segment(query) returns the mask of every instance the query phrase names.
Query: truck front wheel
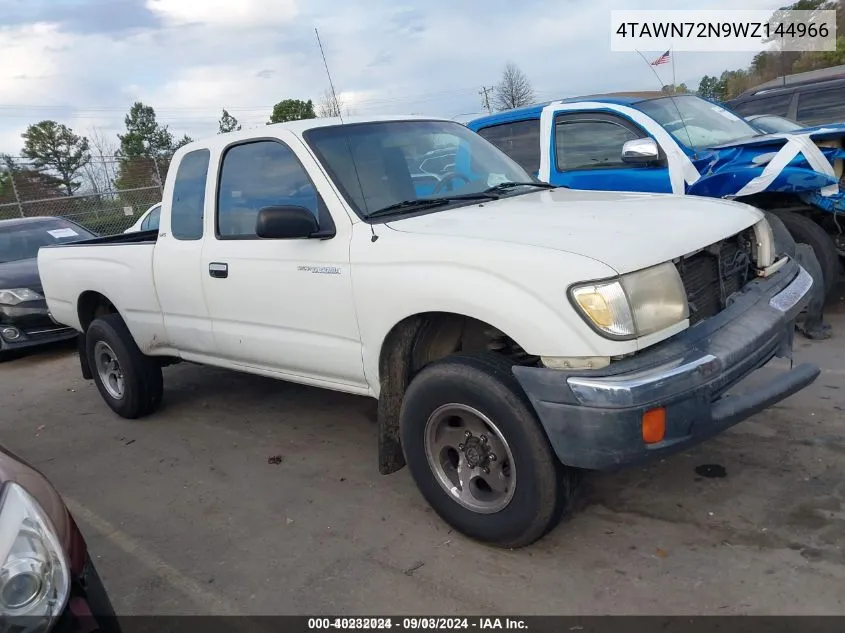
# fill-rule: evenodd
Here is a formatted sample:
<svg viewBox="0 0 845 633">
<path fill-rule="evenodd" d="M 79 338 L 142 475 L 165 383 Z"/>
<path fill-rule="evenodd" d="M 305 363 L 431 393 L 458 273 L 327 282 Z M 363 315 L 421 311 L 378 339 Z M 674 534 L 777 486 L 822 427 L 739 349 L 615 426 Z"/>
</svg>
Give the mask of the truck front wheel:
<svg viewBox="0 0 845 633">
<path fill-rule="evenodd" d="M 825 297 L 829 297 L 839 281 L 839 257 L 834 240 L 821 226 L 808 217 L 792 211 L 787 210 L 773 209 L 772 213 L 780 219 L 793 238 L 796 243 L 803 243 L 809 245 L 814 252 L 821 268 L 824 287 Z"/>
<path fill-rule="evenodd" d="M 514 377 L 507 359 L 488 353 L 454 355 L 425 367 L 410 383 L 402 405 L 400 424 L 402 446 L 411 473 L 422 494 L 435 511 L 451 526 L 472 538 L 502 547 L 516 548 L 532 543 L 551 530 L 570 505 L 576 474 L 559 463 L 529 403 Z"/>
<path fill-rule="evenodd" d="M 108 314 L 95 319 L 88 327 L 85 338 L 87 359 L 97 388 L 109 407 L 122 417 L 132 419 L 142 417 L 154 411 L 161 403 L 163 391 L 163 379 L 160 365 L 154 360 L 141 352 L 121 317 L 117 314 Z"/>
</svg>

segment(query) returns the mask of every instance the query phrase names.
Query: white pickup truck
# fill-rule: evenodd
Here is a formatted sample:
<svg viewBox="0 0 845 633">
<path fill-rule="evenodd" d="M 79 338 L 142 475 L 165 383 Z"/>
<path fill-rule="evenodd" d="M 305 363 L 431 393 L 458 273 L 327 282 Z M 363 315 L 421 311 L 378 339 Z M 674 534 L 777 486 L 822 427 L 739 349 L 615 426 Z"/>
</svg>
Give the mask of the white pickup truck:
<svg viewBox="0 0 845 633">
<path fill-rule="evenodd" d="M 468 536 L 500 546 L 520 547 L 542 537 L 568 509 L 581 470 L 612 470 L 676 451 L 716 434 L 809 385 L 820 372 L 814 365 L 796 365 L 759 388 L 739 395 L 725 392 L 775 356 L 790 356 L 795 316 L 805 307 L 812 279 L 796 261 L 782 253 L 762 212 L 736 202 L 671 195 L 578 191 L 541 184 L 486 140 L 456 122 L 418 117 L 388 117 L 359 120 L 316 119 L 227 134 L 186 145 L 175 154 L 165 185 L 159 229 L 42 248 L 37 259 L 51 317 L 79 331 L 81 368 L 116 413 L 130 419 L 153 413 L 162 400 L 162 367 L 180 359 L 378 398 L 379 471 L 389 474 L 407 464 L 422 494 L 445 521 Z M 443 146 L 460 148 L 454 171 L 440 178 L 418 169 L 420 158 Z"/>
</svg>

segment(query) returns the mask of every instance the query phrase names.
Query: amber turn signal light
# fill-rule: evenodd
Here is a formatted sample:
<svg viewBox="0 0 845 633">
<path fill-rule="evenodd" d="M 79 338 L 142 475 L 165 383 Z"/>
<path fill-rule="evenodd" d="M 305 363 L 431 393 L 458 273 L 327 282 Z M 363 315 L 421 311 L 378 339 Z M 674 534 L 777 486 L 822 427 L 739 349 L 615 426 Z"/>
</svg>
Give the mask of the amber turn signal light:
<svg viewBox="0 0 845 633">
<path fill-rule="evenodd" d="M 666 413 L 664 408 L 660 407 L 646 411 L 643 415 L 642 420 L 642 436 L 645 443 L 650 444 L 657 443 L 663 440 L 665 435 L 666 423 Z"/>
</svg>

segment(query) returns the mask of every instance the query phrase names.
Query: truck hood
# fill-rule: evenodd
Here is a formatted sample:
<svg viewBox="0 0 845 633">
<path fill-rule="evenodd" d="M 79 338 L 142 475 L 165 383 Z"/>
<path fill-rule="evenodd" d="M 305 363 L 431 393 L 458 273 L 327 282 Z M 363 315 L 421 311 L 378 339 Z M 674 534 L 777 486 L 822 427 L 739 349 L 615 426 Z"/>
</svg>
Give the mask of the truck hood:
<svg viewBox="0 0 845 633">
<path fill-rule="evenodd" d="M 763 134 L 720 145 L 713 146 L 711 149 L 715 150 L 735 147 L 746 146 L 767 145 L 771 147 L 776 147 L 784 145 L 790 136 L 807 135 L 815 141 L 845 138 L 845 123 L 838 123 L 836 124 L 828 124 L 803 128 L 789 132 L 774 134 Z"/>
<path fill-rule="evenodd" d="M 513 196 L 495 201 L 444 210 L 389 222 L 389 228 L 402 232 L 512 243 L 573 253 L 600 261 L 622 274 L 661 263 L 697 250 L 744 230 L 763 217 L 761 212 L 748 205 L 698 197 L 671 195 L 572 190 L 561 188 Z"/>
<path fill-rule="evenodd" d="M 845 209 L 845 197 L 837 185 L 843 173 L 843 160 L 845 156 L 845 124 L 831 124 L 800 129 L 792 132 L 754 136 L 700 150 L 692 160 L 700 176 L 687 190 L 689 194 L 712 197 L 741 196 L 762 192 L 796 194 L 806 203 L 828 211 Z M 785 163 L 775 160 L 782 151 L 789 160 Z M 807 149 L 818 155 L 818 160 L 812 161 Z M 773 167 L 766 171 L 771 162 Z M 807 148 L 800 144 L 807 143 Z"/>
</svg>

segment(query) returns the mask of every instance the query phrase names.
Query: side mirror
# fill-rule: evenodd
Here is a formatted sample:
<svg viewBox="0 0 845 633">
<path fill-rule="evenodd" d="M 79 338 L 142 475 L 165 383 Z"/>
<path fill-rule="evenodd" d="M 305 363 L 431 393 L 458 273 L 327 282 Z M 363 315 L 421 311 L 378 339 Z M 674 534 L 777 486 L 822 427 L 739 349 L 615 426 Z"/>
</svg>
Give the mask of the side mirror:
<svg viewBox="0 0 845 633">
<path fill-rule="evenodd" d="M 259 210 L 256 221 L 256 235 L 261 238 L 276 239 L 314 238 L 320 229 L 317 220 L 312 212 L 304 207 L 298 206 L 274 206 L 263 208 Z"/>
<path fill-rule="evenodd" d="M 648 137 L 626 141 L 623 146 L 621 159 L 623 163 L 638 164 L 643 164 L 656 163 L 662 160 L 660 149 L 656 141 L 652 138 Z"/>
</svg>

